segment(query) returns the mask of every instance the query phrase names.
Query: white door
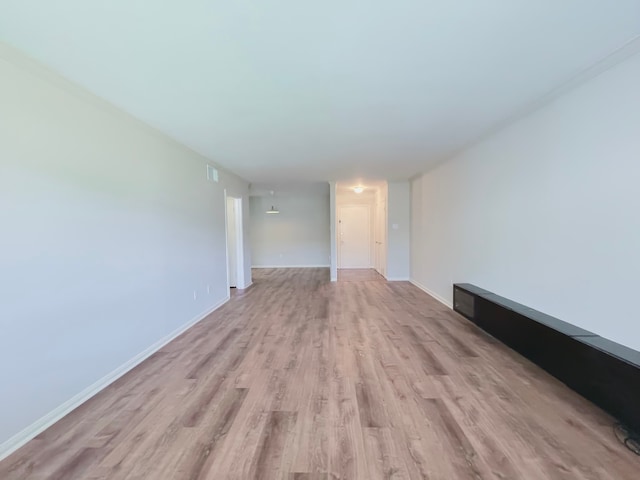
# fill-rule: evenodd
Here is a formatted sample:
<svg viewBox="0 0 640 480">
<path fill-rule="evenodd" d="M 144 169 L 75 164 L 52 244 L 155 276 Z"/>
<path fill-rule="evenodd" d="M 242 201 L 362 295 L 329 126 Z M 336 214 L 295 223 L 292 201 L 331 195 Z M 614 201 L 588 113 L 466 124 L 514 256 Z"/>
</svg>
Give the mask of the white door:
<svg viewBox="0 0 640 480">
<path fill-rule="evenodd" d="M 237 244 L 236 205 L 235 199 L 232 197 L 227 197 L 227 238 L 228 260 L 228 267 L 229 287 L 237 287 L 238 280 L 237 276 L 238 264 Z"/>
<path fill-rule="evenodd" d="M 339 260 L 338 264 L 339 268 L 371 268 L 371 250 L 370 236 L 371 232 L 370 213 L 370 209 L 368 205 L 354 205 L 352 206 L 341 206 L 339 209 L 339 236 L 338 240 L 339 246 Z"/>
</svg>

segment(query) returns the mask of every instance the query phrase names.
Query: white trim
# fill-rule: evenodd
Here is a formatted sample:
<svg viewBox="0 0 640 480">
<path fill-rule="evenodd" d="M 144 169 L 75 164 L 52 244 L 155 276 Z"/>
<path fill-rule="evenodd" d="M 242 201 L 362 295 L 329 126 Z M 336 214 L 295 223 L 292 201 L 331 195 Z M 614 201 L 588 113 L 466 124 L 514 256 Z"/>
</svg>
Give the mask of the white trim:
<svg viewBox="0 0 640 480">
<path fill-rule="evenodd" d="M 240 286 L 236 287 L 238 288 L 236 289 L 243 290 L 247 289 L 253 285 L 253 281 L 251 281 L 248 285 Z"/>
<path fill-rule="evenodd" d="M 409 278 L 405 277 L 393 277 L 391 278 L 385 277 L 386 280 L 390 282 L 395 282 L 400 281 L 411 282 L 411 280 Z"/>
<path fill-rule="evenodd" d="M 448 307 L 448 308 L 453 309 L 453 305 L 450 302 L 439 295 L 433 292 L 418 282 L 413 279 L 408 280 L 415 286 L 426 293 L 432 297 L 436 300 Z"/>
<path fill-rule="evenodd" d="M 267 269 L 298 268 L 330 268 L 330 265 L 266 265 L 268 266 L 262 265 L 253 265 L 251 269 Z"/>
<path fill-rule="evenodd" d="M 356 270 L 376 270 L 372 267 L 357 267 L 349 268 L 351 267 L 346 267 L 344 268 L 339 268 L 338 271 L 345 270 L 353 271 Z"/>
<path fill-rule="evenodd" d="M 229 293 L 231 286 L 230 276 L 229 253 L 230 248 L 229 245 L 229 229 L 228 206 L 228 198 L 229 198 L 226 187 L 223 191 L 224 195 L 224 205 L 225 227 L 225 256 L 226 260 L 227 282 L 227 290 Z"/>
<path fill-rule="evenodd" d="M 242 210 L 243 206 L 242 197 L 235 197 L 227 194 L 227 189 L 224 190 L 225 220 L 225 238 L 227 266 L 227 288 L 231 289 L 231 273 L 230 256 L 229 233 L 229 218 L 228 211 L 230 199 L 233 203 L 234 221 L 235 252 L 236 260 L 235 265 L 236 269 L 235 274 L 235 283 L 234 287 L 241 288 L 245 281 L 244 268 L 244 248 L 243 219 Z"/>
<path fill-rule="evenodd" d="M 241 197 L 234 197 L 234 208 L 236 215 L 236 228 L 237 250 L 236 254 L 237 258 L 236 263 L 237 272 L 236 274 L 237 278 L 236 287 L 240 289 L 240 286 L 245 284 L 245 271 L 244 264 L 245 266 L 244 253 L 244 240 L 243 198 Z"/>
<path fill-rule="evenodd" d="M 80 392 L 59 406 L 0 445 L 0 461 L 4 459 L 75 409 L 131 370 L 176 338 L 229 301 L 230 297 L 228 294 L 225 299 L 172 332 L 155 343 L 113 371 Z"/>
</svg>

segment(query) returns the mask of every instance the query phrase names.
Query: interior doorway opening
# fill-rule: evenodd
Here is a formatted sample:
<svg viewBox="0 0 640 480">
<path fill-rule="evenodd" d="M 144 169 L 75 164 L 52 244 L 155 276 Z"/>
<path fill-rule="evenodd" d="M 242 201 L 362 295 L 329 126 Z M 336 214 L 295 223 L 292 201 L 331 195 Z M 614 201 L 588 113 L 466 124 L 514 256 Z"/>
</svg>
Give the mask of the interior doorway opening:
<svg viewBox="0 0 640 480">
<path fill-rule="evenodd" d="M 355 269 L 369 269 L 373 270 L 386 277 L 387 253 L 387 186 L 386 182 L 376 182 L 363 185 L 359 183 L 352 185 L 345 182 L 336 183 L 336 199 L 335 203 L 336 265 L 338 270 Z"/>
<path fill-rule="evenodd" d="M 227 255 L 227 268 L 228 288 L 245 288 L 244 269 L 243 238 L 242 203 L 242 198 L 232 197 L 225 194 L 226 210 Z"/>
</svg>

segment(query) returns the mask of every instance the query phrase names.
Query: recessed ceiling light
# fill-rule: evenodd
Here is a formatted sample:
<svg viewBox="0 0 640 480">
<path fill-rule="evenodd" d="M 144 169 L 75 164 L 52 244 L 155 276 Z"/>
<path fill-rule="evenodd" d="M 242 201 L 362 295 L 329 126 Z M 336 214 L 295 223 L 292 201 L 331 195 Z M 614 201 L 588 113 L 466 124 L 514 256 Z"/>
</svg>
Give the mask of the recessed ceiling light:
<svg viewBox="0 0 640 480">
<path fill-rule="evenodd" d="M 359 194 L 363 192 L 364 191 L 364 187 L 358 186 L 359 187 L 354 187 L 353 190 L 356 194 Z"/>
</svg>

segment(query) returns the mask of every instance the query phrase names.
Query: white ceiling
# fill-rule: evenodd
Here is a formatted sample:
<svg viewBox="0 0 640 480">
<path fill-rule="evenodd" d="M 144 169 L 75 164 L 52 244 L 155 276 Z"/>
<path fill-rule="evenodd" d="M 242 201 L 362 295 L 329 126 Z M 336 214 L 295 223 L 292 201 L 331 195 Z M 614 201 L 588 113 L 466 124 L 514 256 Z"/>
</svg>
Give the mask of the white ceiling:
<svg viewBox="0 0 640 480">
<path fill-rule="evenodd" d="M 446 157 L 640 33 L 640 0 L 327 0 L 312 2 L 296 0 L 247 1 L 193 0 L 114 0 L 99 2 L 83 0 L 0 0 L 0 38 L 102 97 L 252 182 L 320 181 L 358 178 L 405 179 Z"/>
<path fill-rule="evenodd" d="M 354 194 L 353 187 L 363 187 L 364 189 L 361 195 L 371 194 L 375 194 L 378 190 L 384 187 L 386 182 L 380 181 L 367 181 L 355 180 L 357 181 L 336 182 L 336 194 Z"/>
<path fill-rule="evenodd" d="M 273 183 L 252 183 L 249 192 L 249 196 L 264 196 L 285 197 L 292 196 L 297 197 L 302 195 L 323 196 L 330 196 L 330 184 L 326 182 L 295 182 Z"/>
</svg>

